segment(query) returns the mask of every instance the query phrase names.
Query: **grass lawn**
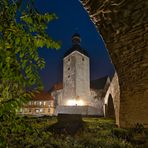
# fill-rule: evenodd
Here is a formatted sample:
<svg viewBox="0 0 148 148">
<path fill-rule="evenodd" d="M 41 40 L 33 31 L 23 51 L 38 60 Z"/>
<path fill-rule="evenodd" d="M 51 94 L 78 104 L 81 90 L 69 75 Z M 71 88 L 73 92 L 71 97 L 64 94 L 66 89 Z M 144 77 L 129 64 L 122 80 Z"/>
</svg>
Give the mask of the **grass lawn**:
<svg viewBox="0 0 148 148">
<path fill-rule="evenodd" d="M 22 147 L 29 148 L 83 148 L 148 148 L 148 133 L 146 129 L 145 129 L 141 126 L 135 126 L 135 128 L 129 129 L 125 129 L 117 128 L 115 125 L 114 120 L 102 118 L 83 118 L 82 124 L 80 126 L 76 126 L 75 127 L 76 123 L 70 123 L 66 125 L 65 123 L 62 124 L 58 122 L 56 117 L 44 117 L 36 118 L 28 117 L 24 119 L 26 123 L 27 124 L 31 125 L 29 126 L 34 128 L 31 130 L 11 133 L 10 139 L 8 139 L 8 147 L 13 148 L 24 148 Z"/>
</svg>

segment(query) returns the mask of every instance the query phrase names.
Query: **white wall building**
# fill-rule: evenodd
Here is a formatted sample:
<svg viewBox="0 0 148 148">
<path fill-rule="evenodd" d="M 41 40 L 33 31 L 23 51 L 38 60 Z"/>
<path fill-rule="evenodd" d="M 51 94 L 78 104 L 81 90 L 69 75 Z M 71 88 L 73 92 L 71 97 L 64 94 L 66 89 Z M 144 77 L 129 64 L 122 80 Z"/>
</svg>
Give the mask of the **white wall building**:
<svg viewBox="0 0 148 148">
<path fill-rule="evenodd" d="M 89 58 L 82 48 L 80 46 L 80 38 L 78 35 L 74 35 L 72 39 L 73 43 L 73 45 L 71 49 L 66 53 L 64 58 L 63 61 L 63 94 L 62 105 L 66 106 L 71 104 L 76 105 L 89 105 L 90 91 L 90 68 Z"/>
<path fill-rule="evenodd" d="M 21 114 L 32 115 L 46 115 L 69 114 L 75 114 L 99 116 L 113 117 L 117 116 L 116 122 L 118 125 L 119 121 L 119 109 L 120 91 L 117 73 L 115 73 L 111 81 L 108 76 L 91 81 L 90 80 L 90 60 L 86 50 L 82 49 L 80 45 L 81 40 L 79 35 L 75 34 L 72 38 L 72 42 L 73 44 L 71 48 L 65 53 L 63 60 L 63 82 L 56 84 L 47 92 L 41 92 L 34 97 L 30 102 L 22 107 Z"/>
<path fill-rule="evenodd" d="M 90 89 L 90 60 L 86 50 L 82 49 L 80 45 L 81 40 L 79 35 L 75 34 L 72 38 L 72 42 L 73 44 L 71 48 L 65 53 L 63 60 L 63 83 L 62 81 L 63 86 L 61 87 L 56 87 L 59 89 L 52 89 L 51 93 L 55 99 L 57 103 L 56 108 L 56 114 L 60 113 L 69 114 L 75 114 L 92 115 L 96 115 L 103 116 L 103 100 L 102 100 L 100 95 L 98 95 L 99 91 L 97 90 Z"/>
</svg>

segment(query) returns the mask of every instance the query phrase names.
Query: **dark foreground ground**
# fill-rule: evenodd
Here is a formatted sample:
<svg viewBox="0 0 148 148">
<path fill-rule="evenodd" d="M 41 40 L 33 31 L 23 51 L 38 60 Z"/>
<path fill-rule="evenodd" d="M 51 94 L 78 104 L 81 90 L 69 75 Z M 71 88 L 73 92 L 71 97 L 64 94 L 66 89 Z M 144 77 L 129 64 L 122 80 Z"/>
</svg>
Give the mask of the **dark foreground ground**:
<svg viewBox="0 0 148 148">
<path fill-rule="evenodd" d="M 7 147 L 14 148 L 148 148 L 148 130 L 144 129 L 142 125 L 135 125 L 135 127 L 131 129 L 125 129 L 117 128 L 115 125 L 114 120 L 102 118 L 83 118 L 81 123 L 77 124 L 77 123 L 72 121 L 72 122 L 67 123 L 63 122 L 58 122 L 56 117 L 43 117 L 37 118 L 29 117 L 25 117 L 24 119 L 26 126 L 25 124 L 26 127 L 16 131 L 10 133 L 7 138 Z"/>
</svg>

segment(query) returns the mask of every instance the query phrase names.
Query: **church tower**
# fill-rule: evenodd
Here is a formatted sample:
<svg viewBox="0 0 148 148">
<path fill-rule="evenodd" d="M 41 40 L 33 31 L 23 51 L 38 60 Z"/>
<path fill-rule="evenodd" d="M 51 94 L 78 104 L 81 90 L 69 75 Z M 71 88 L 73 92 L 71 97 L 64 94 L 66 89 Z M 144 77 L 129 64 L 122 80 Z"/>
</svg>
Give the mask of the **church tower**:
<svg viewBox="0 0 148 148">
<path fill-rule="evenodd" d="M 62 105 L 67 106 L 83 106 L 88 105 L 89 101 L 90 91 L 90 67 L 89 58 L 87 53 L 86 50 L 82 49 L 80 45 L 81 39 L 79 34 L 74 34 L 72 37 L 72 48 L 69 49 L 65 55 L 63 61 L 63 92 Z"/>
</svg>

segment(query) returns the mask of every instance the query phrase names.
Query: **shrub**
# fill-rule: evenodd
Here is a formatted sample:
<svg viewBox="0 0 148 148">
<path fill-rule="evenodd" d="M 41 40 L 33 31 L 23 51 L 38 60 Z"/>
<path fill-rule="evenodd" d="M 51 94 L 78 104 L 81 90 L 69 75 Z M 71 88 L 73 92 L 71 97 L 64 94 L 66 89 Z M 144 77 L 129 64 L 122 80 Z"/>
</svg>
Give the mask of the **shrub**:
<svg viewBox="0 0 148 148">
<path fill-rule="evenodd" d="M 129 140 L 130 138 L 131 136 L 132 138 L 132 133 L 130 132 L 128 132 L 130 131 L 125 129 L 119 128 L 113 128 L 112 130 L 112 134 L 118 138 L 125 139 L 125 140 Z"/>
<path fill-rule="evenodd" d="M 143 133 L 144 132 L 144 128 L 143 124 L 138 123 L 132 128 L 133 132 L 138 133 Z"/>
</svg>

